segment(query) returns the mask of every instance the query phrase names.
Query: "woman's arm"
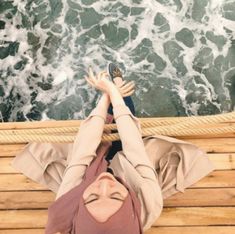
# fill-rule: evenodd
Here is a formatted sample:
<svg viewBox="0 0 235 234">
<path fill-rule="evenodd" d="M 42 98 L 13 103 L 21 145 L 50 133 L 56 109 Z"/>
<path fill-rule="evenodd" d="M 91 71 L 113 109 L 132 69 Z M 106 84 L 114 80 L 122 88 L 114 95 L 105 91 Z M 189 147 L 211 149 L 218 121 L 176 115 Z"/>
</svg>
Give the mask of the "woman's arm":
<svg viewBox="0 0 235 234">
<path fill-rule="evenodd" d="M 81 124 L 73 145 L 73 148 L 70 162 L 69 162 L 67 167 L 64 172 L 62 181 L 56 196 L 56 200 L 57 199 L 64 194 L 76 186 L 81 183 L 83 174 L 84 175 L 86 168 L 90 163 L 96 155 L 96 151 L 101 141 L 102 136 L 105 122 L 107 114 L 107 110 L 110 103 L 110 100 L 108 94 L 104 93 L 101 97 L 96 107 L 92 111 L 89 115 Z"/>
<path fill-rule="evenodd" d="M 86 168 L 91 162 L 96 155 L 96 151 L 101 141 L 102 136 L 105 122 L 106 120 L 108 107 L 110 103 L 109 92 L 110 84 L 115 86 L 111 81 L 106 78 L 107 74 L 106 72 L 100 72 L 96 77 L 93 73 L 92 69 L 90 67 L 89 72 L 89 77 L 85 77 L 87 82 L 104 92 L 96 107 L 90 114 L 81 124 L 77 135 L 73 145 L 73 148 L 70 162 L 65 170 L 63 175 L 63 179 L 59 189 L 57 193 L 56 199 L 76 186 L 81 183 L 83 175 L 84 175 Z M 133 93 L 133 85 L 126 84 L 116 88 L 124 96 Z"/>
<path fill-rule="evenodd" d="M 116 122 L 119 135 L 122 142 L 123 153 L 122 155 L 128 160 L 122 160 L 122 158 L 119 159 L 122 165 L 122 167 L 125 173 L 125 177 L 137 194 L 139 199 L 141 203 L 141 221 L 145 232 L 153 223 L 160 215 L 162 211 L 163 207 L 163 201 L 161 189 L 158 180 L 158 176 L 147 154 L 141 134 L 141 130 L 139 120 L 133 115 L 129 109 L 125 104 L 122 98 L 117 90 L 113 87 L 110 91 L 110 97 L 113 107 L 114 118 Z"/>
<path fill-rule="evenodd" d="M 140 124 L 138 119 L 133 115 L 129 109 L 125 104 L 122 97 L 115 86 L 110 86 L 110 97 L 113 107 L 114 118 L 116 122 L 117 126 L 118 132 L 122 141 L 123 151 L 127 158 L 140 174 L 144 177 L 152 180 L 156 182 L 157 180 L 157 176 L 154 168 L 150 161 L 145 149 L 140 130 Z"/>
<path fill-rule="evenodd" d="M 80 126 L 79 131 L 74 142 L 73 150 L 72 153 L 71 162 L 75 161 L 75 163 L 79 157 L 80 162 L 83 156 L 85 161 L 85 155 L 92 155 L 96 154 L 96 150 L 100 143 L 103 132 L 105 122 L 107 114 L 107 110 L 110 103 L 110 100 L 108 95 L 104 93 L 101 97 L 96 107 L 92 111 L 87 118 L 83 121 L 82 122 Z"/>
<path fill-rule="evenodd" d="M 73 148 L 71 161 L 76 161 L 77 158 L 81 159 L 82 156 L 89 155 L 94 155 L 96 152 L 96 150 L 100 143 L 103 132 L 105 122 L 107 114 L 107 110 L 110 103 L 110 101 L 109 97 L 105 92 L 101 97 L 98 104 L 97 104 L 96 108 L 94 108 L 87 118 L 81 123 L 79 131 L 74 142 L 74 146 Z"/>
<path fill-rule="evenodd" d="M 103 77 L 96 79 L 93 75 L 87 81 L 93 86 L 108 93 L 113 106 L 113 111 L 115 120 L 117 124 L 118 131 L 122 142 L 123 151 L 127 158 L 136 169 L 143 177 L 151 179 L 156 182 L 157 175 L 149 159 L 145 149 L 140 130 L 140 124 L 137 118 L 133 116 L 128 107 L 126 106 L 121 94 L 118 89 L 114 84 L 114 83 Z"/>
</svg>

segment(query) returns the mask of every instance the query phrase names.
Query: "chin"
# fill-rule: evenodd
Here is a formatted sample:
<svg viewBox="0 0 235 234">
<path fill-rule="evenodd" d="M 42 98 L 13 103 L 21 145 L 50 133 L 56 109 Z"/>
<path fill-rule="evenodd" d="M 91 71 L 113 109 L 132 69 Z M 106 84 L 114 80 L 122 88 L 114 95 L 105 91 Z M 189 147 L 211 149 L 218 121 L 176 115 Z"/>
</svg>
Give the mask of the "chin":
<svg viewBox="0 0 235 234">
<path fill-rule="evenodd" d="M 102 177 L 106 178 L 104 177 L 109 178 L 116 181 L 116 178 L 110 173 L 106 172 L 102 172 L 97 178 L 97 180 L 100 180 L 100 177 L 102 180 Z"/>
</svg>

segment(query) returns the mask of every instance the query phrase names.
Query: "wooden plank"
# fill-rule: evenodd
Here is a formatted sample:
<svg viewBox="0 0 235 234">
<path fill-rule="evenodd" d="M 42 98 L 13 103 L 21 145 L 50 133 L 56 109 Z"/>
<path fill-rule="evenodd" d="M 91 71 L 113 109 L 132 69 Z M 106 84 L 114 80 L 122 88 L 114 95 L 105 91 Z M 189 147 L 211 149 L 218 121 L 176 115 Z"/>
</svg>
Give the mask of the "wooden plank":
<svg viewBox="0 0 235 234">
<path fill-rule="evenodd" d="M 7 229 L 9 230 L 4 229 L 0 230 L 0 234 L 45 234 L 44 228 L 42 229 Z"/>
<path fill-rule="evenodd" d="M 13 156 L 14 156 L 18 153 L 24 148 L 26 144 L 3 144 L 5 145 L 0 144 L 0 157 Z"/>
<path fill-rule="evenodd" d="M 178 207 L 182 206 L 187 207 L 192 207 L 215 206 L 235 206 L 235 188 L 217 188 L 213 189 L 186 189 L 184 193 L 179 192 L 168 198 L 164 200 L 164 207 Z M 0 210 L 7 209 L 37 209 L 46 209 L 55 199 L 55 194 L 51 191 L 23 191 L 9 192 L 5 191 L 0 194 Z M 213 196 L 210 195 L 213 194 Z M 207 198 L 210 197 L 210 199 Z"/>
<path fill-rule="evenodd" d="M 233 138 L 217 138 L 203 139 L 205 138 L 197 139 L 181 139 L 190 142 L 197 145 L 197 146 L 202 148 L 203 149 L 207 152 L 216 153 L 235 153 L 235 137 Z M 0 157 L 13 156 L 14 156 L 22 150 L 26 144 L 3 144 L 5 145 L 0 144 Z"/>
<path fill-rule="evenodd" d="M 0 177 L 0 191 L 13 191 L 20 190 L 18 191 L 27 190 L 47 190 L 47 188 L 43 185 L 41 185 L 33 181 L 25 176 L 21 174 L 2 174 Z M 214 171 L 190 187 L 195 188 L 202 188 L 209 187 L 207 188 L 224 187 L 235 187 L 235 170 L 230 170 L 232 171 Z"/>
<path fill-rule="evenodd" d="M 2 229 L 17 228 L 44 228 L 46 224 L 47 220 L 47 210 L 11 210 L 9 211 L 0 211 L 0 228 Z"/>
<path fill-rule="evenodd" d="M 0 130 L 21 129 L 35 129 L 42 128 L 61 127 L 68 127 L 79 126 L 82 120 L 46 120 L 44 121 L 35 121 L 17 122 L 10 122 L 0 123 Z"/>
<path fill-rule="evenodd" d="M 40 184 L 34 181 L 22 174 L 2 174 L 0 177 L 0 191 L 13 191 L 20 190 L 18 191 L 26 190 L 30 190 L 28 191 L 35 190 L 48 190 L 48 188 L 46 188 L 46 186 Z"/>
<path fill-rule="evenodd" d="M 186 120 L 191 118 L 189 117 L 195 118 L 195 116 L 185 116 L 187 117 L 181 116 L 177 117 L 148 117 L 138 118 L 142 120 L 140 121 L 152 121 L 157 119 L 159 121 L 170 121 L 174 120 L 173 121 L 177 120 L 182 121 L 186 121 Z M 221 123 L 235 123 L 235 122 L 234 118 L 232 118 L 230 119 L 225 121 L 221 121 Z M 204 116 L 196 116 L 197 117 L 206 117 Z M 211 116 L 210 114 L 209 116 Z"/>
<path fill-rule="evenodd" d="M 235 154 L 229 153 L 225 154 L 208 154 L 209 159 L 212 161 L 215 166 L 215 169 L 218 170 L 222 170 L 235 169 Z M 0 174 L 13 173 L 15 174 L 20 173 L 14 169 L 11 165 L 12 160 L 13 162 L 13 157 L 5 157 L 0 158 Z"/>
<path fill-rule="evenodd" d="M 191 226 L 214 225 L 235 225 L 235 207 L 198 207 L 191 207 L 189 208 L 164 208 L 162 213 L 159 217 L 154 224 L 154 226 Z M 0 229 L 19 228 L 41 228 L 45 227 L 47 219 L 47 210 L 8 210 L 4 211 L 0 211 Z"/>
<path fill-rule="evenodd" d="M 154 227 L 145 232 L 145 234 L 173 234 L 171 233 L 178 234 L 199 234 L 197 233 L 206 234 L 230 234 L 235 233 L 235 226 L 204 226 L 202 227 Z M 44 229 L 11 229 L 5 230 L 7 229 L 3 230 L 0 230 L 0 234 L 44 234 Z"/>
<path fill-rule="evenodd" d="M 235 187 L 235 170 L 226 170 L 224 171 L 214 171 L 210 173 L 206 176 L 200 180 L 196 183 L 189 187 L 194 188 L 206 188 L 225 187 Z"/>
<path fill-rule="evenodd" d="M 216 170 L 230 170 L 235 169 L 235 154 L 233 153 L 227 153 L 223 154 L 207 154 L 209 158 L 213 163 L 215 167 Z"/>
<path fill-rule="evenodd" d="M 184 193 L 179 192 L 164 200 L 164 207 L 181 207 L 179 206 L 188 207 L 194 207 L 199 206 L 197 207 L 212 206 L 235 206 L 235 188 L 212 188 L 210 189 L 186 189 Z M 213 194 L 213 196 L 210 195 Z"/>
<path fill-rule="evenodd" d="M 160 217 L 155 221 L 154 226 L 186 226 L 216 225 L 235 225 L 235 207 L 197 207 L 183 208 L 179 207 L 181 208 L 164 208 L 164 209 Z"/>
<path fill-rule="evenodd" d="M 55 201 L 56 194 L 51 191 L 26 191 L 20 192 L 16 191 L 18 192 L 1 192 L 0 197 L 0 210 L 7 209 L 47 209 L 50 204 Z"/>
<path fill-rule="evenodd" d="M 214 153 L 231 153 L 235 152 L 235 138 L 212 138 L 208 139 L 183 139 L 194 144 L 198 146 L 207 152 Z"/>
<path fill-rule="evenodd" d="M 19 172 L 14 169 L 11 165 L 12 160 L 13 162 L 13 157 L 5 157 L 7 158 L 2 157 L 1 159 L 0 157 L 0 174 L 4 174 L 9 173 L 14 174 L 18 174 Z"/>
<path fill-rule="evenodd" d="M 14 191 L 19 190 L 17 191 L 27 190 L 31 191 L 34 190 L 49 190 L 43 185 L 41 185 L 33 181 L 22 174 L 2 174 L 0 177 L 0 191 Z M 222 187 L 220 188 L 227 187 L 235 187 L 235 170 L 227 170 L 225 171 L 214 171 L 210 173 L 199 181 L 191 186 L 189 187 L 196 188 L 215 188 Z"/>
<path fill-rule="evenodd" d="M 231 234 L 235 233 L 235 227 L 233 226 L 204 226 L 202 227 L 156 227 L 152 228 L 145 232 L 145 234 L 187 234 L 196 234 L 200 233 L 203 234 Z M 9 233 L 5 233 L 3 234 L 7 234 Z"/>
</svg>

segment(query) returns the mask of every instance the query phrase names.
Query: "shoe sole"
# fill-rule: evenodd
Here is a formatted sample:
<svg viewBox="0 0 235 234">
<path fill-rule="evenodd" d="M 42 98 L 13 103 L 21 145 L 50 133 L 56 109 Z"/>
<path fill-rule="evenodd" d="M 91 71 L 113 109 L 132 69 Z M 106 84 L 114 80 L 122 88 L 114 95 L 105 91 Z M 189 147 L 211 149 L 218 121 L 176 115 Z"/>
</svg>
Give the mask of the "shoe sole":
<svg viewBox="0 0 235 234">
<path fill-rule="evenodd" d="M 113 76 L 112 73 L 110 66 L 111 64 L 115 65 L 113 66 L 116 67 L 120 70 L 118 67 L 117 65 L 113 63 L 109 63 L 107 66 L 107 70 L 109 75 L 110 75 L 112 82 L 113 80 L 113 79 L 117 77 L 117 76 Z M 122 72 L 120 71 L 121 75 L 121 76 L 118 77 L 121 77 L 123 80 Z"/>
</svg>

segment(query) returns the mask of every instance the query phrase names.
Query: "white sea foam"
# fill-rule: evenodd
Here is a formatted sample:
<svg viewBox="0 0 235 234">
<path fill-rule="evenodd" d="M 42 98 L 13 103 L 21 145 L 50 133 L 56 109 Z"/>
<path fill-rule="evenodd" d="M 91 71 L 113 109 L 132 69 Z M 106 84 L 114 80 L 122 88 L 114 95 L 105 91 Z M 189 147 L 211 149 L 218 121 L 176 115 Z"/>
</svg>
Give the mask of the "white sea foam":
<svg viewBox="0 0 235 234">
<path fill-rule="evenodd" d="M 181 1 L 183 7 L 178 12 L 173 0 L 168 0 L 168 5 L 164 5 L 154 0 L 145 0 L 138 4 L 134 3 L 130 0 L 108 1 L 103 0 L 97 1 L 90 6 L 84 5 L 79 1 L 78 3 L 83 7 L 93 7 L 97 12 L 105 17 L 99 22 L 99 27 L 111 22 L 118 21 L 118 26 L 128 30 L 130 35 L 132 25 L 136 22 L 138 34 L 135 39 L 130 39 L 119 48 L 113 48 L 107 45 L 105 36 L 102 32 L 102 27 L 100 27 L 101 35 L 97 38 L 87 38 L 86 46 L 75 41 L 91 29 L 82 29 L 81 25 L 73 26 L 64 23 L 65 16 L 69 8 L 67 0 L 62 0 L 63 8 L 54 23 L 61 26 L 61 33 L 52 32 L 51 29 L 42 29 L 39 22 L 31 29 L 16 29 L 16 25 L 21 23 L 21 14 L 27 14 L 25 7 L 28 1 L 14 0 L 13 4 L 18 7 L 18 12 L 13 18 L 13 24 L 6 20 L 5 30 L 0 30 L 0 38 L 6 41 L 15 41 L 20 43 L 18 51 L 15 56 L 9 56 L 2 60 L 0 66 L 3 79 L 9 78 L 7 70 L 11 70 L 13 75 L 7 82 L 4 86 L 5 95 L 8 96 L 13 87 L 25 97 L 24 106 L 20 107 L 26 115 L 33 106 L 30 102 L 30 96 L 29 83 L 38 93 L 36 99 L 48 105 L 52 103 L 59 104 L 69 96 L 74 95 L 77 87 L 89 90 L 84 106 L 88 106 L 95 96 L 95 91 L 90 89 L 82 77 L 90 65 L 97 72 L 102 69 L 106 69 L 107 63 L 111 62 L 104 56 L 109 56 L 112 60 L 125 65 L 125 74 L 143 74 L 142 79 L 152 87 L 157 84 L 158 77 L 165 77 L 172 80 L 180 82 L 171 89 L 177 92 L 184 108 L 187 113 L 197 114 L 201 103 L 187 103 L 186 98 L 190 91 L 184 87 L 191 78 L 199 76 L 203 82 L 199 84 L 194 84 L 198 89 L 203 87 L 204 93 L 204 100 L 211 103 L 221 110 L 224 109 L 215 101 L 218 94 L 213 86 L 204 75 L 193 68 L 193 63 L 199 52 L 204 47 L 210 47 L 214 59 L 220 55 L 226 57 L 231 44 L 231 39 L 235 39 L 235 22 L 224 18 L 222 8 L 224 3 L 230 1 L 220 0 L 211 0 L 205 9 L 206 13 L 201 22 L 192 19 L 192 7 L 195 0 L 189 0 Z M 151 51 L 160 56 L 166 63 L 165 69 L 157 74 L 154 70 L 155 66 L 144 59 L 138 63 L 134 62 L 136 55 L 132 55 L 133 50 L 146 38 L 153 42 Z M 183 49 L 180 54 L 183 58 L 184 65 L 188 73 L 179 77 L 177 70 L 173 65 L 171 59 L 165 54 L 164 45 L 167 41 L 174 41 Z M 112 13 L 104 10 L 106 6 L 112 6 L 118 2 L 129 7 L 142 7 L 146 9 L 139 15 L 131 15 L 125 16 L 118 9 Z M 175 38 L 176 33 L 187 27 L 194 35 L 194 45 L 191 49 Z M 56 42 L 46 45 L 50 32 L 59 38 L 59 46 L 49 63 L 42 52 L 46 49 L 51 50 Z M 220 50 L 214 42 L 208 40 L 204 45 L 201 39 L 208 31 L 212 32 L 217 36 L 222 36 L 228 40 Z M 166 19 L 171 31 L 160 32 L 158 26 L 154 25 L 154 18 L 158 12 Z M 27 41 L 29 31 L 39 38 L 40 47 L 36 52 Z M 222 84 L 221 89 L 227 100 L 231 97 L 226 85 L 224 78 L 228 71 L 223 71 L 221 75 Z M 38 82 L 47 83 L 52 76 L 52 90 L 44 90 L 38 86 Z M 141 101 L 141 95 L 148 92 L 148 88 L 140 85 L 135 93 Z M 23 70 L 14 69 L 15 64 L 23 59 L 28 60 Z M 31 15 L 28 20 L 33 23 L 33 10 L 37 5 L 32 1 L 31 7 Z M 84 117 L 84 110 L 74 113 L 74 118 Z M 139 112 L 151 115 L 150 110 L 145 110 L 144 106 Z M 43 110 L 41 119 L 48 119 L 47 114 Z M 46 12 L 50 15 L 50 5 L 47 4 Z M 149 78 L 149 74 L 156 76 L 156 81 Z M 226 32 L 225 28 L 232 30 L 231 36 Z M 212 67 L 213 64 L 204 65 L 204 68 Z M 38 74 L 38 78 L 32 78 L 32 74 Z M 149 65 L 148 70 L 144 69 L 145 65 Z"/>
</svg>

